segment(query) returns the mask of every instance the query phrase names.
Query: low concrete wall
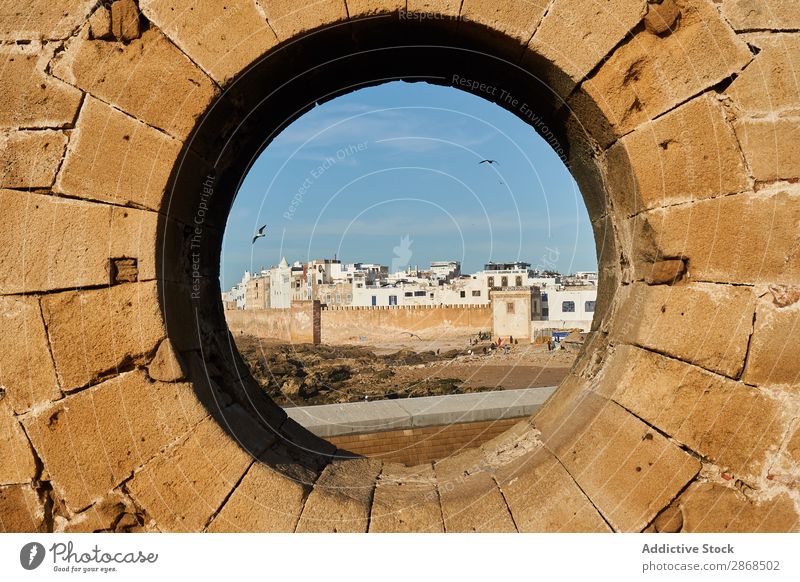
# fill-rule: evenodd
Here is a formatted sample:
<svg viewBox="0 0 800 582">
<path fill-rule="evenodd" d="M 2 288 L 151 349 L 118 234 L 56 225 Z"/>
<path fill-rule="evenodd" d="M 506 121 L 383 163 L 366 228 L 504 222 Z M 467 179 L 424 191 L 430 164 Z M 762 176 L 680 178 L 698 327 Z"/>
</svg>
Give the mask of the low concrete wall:
<svg viewBox="0 0 800 582">
<path fill-rule="evenodd" d="M 402 399 L 290 408 L 286 409 L 287 415 L 316 435 L 324 438 L 382 431 L 442 426 L 451 424 L 489 421 L 530 416 L 539 409 L 555 390 L 556 386 L 546 387 Z"/>
<path fill-rule="evenodd" d="M 235 336 L 243 333 L 257 337 L 274 339 L 296 343 L 320 343 L 320 305 L 318 301 L 298 301 L 293 303 L 289 309 L 237 310 L 225 310 L 226 321 L 231 331 Z"/>
<path fill-rule="evenodd" d="M 492 311 L 490 305 L 484 306 L 419 306 L 335 308 L 323 309 L 321 313 L 321 338 L 324 343 L 352 342 L 362 337 L 371 338 L 387 338 L 405 332 L 418 334 L 424 339 L 449 335 L 468 335 L 492 330 Z"/>
</svg>

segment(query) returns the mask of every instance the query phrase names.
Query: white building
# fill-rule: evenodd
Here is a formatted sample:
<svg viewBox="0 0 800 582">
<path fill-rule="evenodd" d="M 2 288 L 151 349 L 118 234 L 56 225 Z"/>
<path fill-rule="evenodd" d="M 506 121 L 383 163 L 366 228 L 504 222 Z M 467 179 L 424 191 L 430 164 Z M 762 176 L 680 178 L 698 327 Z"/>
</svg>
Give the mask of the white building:
<svg viewBox="0 0 800 582">
<path fill-rule="evenodd" d="M 563 329 L 579 328 L 584 331 L 590 330 L 596 306 L 597 288 L 593 286 L 587 285 L 583 287 L 573 287 L 543 290 L 541 295 L 542 305 L 542 320 L 547 325 L 537 325 L 536 327 L 564 328 Z"/>
</svg>

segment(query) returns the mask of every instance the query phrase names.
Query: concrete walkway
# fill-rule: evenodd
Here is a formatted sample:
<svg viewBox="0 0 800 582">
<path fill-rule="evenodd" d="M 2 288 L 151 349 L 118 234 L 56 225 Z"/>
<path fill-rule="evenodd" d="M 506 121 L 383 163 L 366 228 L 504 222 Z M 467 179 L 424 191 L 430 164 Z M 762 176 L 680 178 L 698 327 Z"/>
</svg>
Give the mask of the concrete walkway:
<svg viewBox="0 0 800 582">
<path fill-rule="evenodd" d="M 556 386 L 477 393 L 327 405 L 308 407 L 287 408 L 286 413 L 293 419 L 319 437 L 327 437 L 463 423 L 525 417 L 532 415 L 556 389 Z"/>
</svg>

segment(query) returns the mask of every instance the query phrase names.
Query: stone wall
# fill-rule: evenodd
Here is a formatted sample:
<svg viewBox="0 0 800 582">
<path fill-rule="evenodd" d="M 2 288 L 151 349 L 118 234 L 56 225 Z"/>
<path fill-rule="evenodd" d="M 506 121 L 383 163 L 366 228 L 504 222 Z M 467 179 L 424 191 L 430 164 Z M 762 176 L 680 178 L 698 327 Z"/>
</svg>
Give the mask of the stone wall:
<svg viewBox="0 0 800 582">
<path fill-rule="evenodd" d="M 481 331 L 492 332 L 492 315 L 490 306 L 403 306 L 399 307 L 334 308 L 321 310 L 321 332 L 322 342 L 331 344 L 360 342 L 363 337 L 365 342 L 375 341 L 379 342 L 403 337 L 410 338 L 412 333 L 426 340 L 450 336 L 474 335 Z"/>
<path fill-rule="evenodd" d="M 800 122 L 800 4 L 789 0 L 543 1 L 345 0 L 198 0 L 190 5 L 175 0 L 33 1 L 0 5 L 0 250 L 0 523 L 5 531 L 488 531 L 797 531 L 800 512 L 800 360 L 792 356 L 800 338 L 800 242 L 800 157 L 796 135 Z M 313 437 L 265 399 L 233 348 L 220 301 L 218 274 L 223 229 L 237 186 L 263 141 L 320 100 L 386 78 L 433 79 L 493 100 L 536 128 L 568 165 L 584 197 L 595 234 L 601 278 L 594 329 L 573 372 L 537 416 L 480 447 L 413 471 L 374 459 L 338 459 L 335 446 Z M 441 18 L 399 19 L 400 8 L 434 13 Z M 480 87 L 501 87 L 495 96 Z"/>
<path fill-rule="evenodd" d="M 282 309 L 226 310 L 225 317 L 229 328 L 234 335 L 242 334 L 294 343 L 320 343 L 320 305 L 318 301 L 293 301 L 290 308 Z"/>
</svg>

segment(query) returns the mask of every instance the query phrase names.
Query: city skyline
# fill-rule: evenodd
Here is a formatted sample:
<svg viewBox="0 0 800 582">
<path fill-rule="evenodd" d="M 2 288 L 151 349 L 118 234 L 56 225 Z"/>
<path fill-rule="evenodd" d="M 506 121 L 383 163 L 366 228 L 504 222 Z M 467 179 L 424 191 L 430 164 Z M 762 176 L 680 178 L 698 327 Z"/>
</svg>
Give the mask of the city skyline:
<svg viewBox="0 0 800 582">
<path fill-rule="evenodd" d="M 321 257 L 356 256 L 363 262 L 403 266 L 425 265 L 437 260 L 459 260 L 466 270 L 476 270 L 486 262 L 524 260 L 540 267 L 567 271 L 596 269 L 595 250 L 586 210 L 575 182 L 556 154 L 531 128 L 501 108 L 465 92 L 419 83 L 396 82 L 355 92 L 313 109 L 280 134 L 256 161 L 242 185 L 230 215 L 223 245 L 221 284 L 228 289 L 245 271 L 278 264 L 282 257 L 306 261 Z M 268 236 L 252 244 L 253 233 L 266 223 Z M 499 160 L 499 164 L 478 164 L 486 158 Z"/>
</svg>

